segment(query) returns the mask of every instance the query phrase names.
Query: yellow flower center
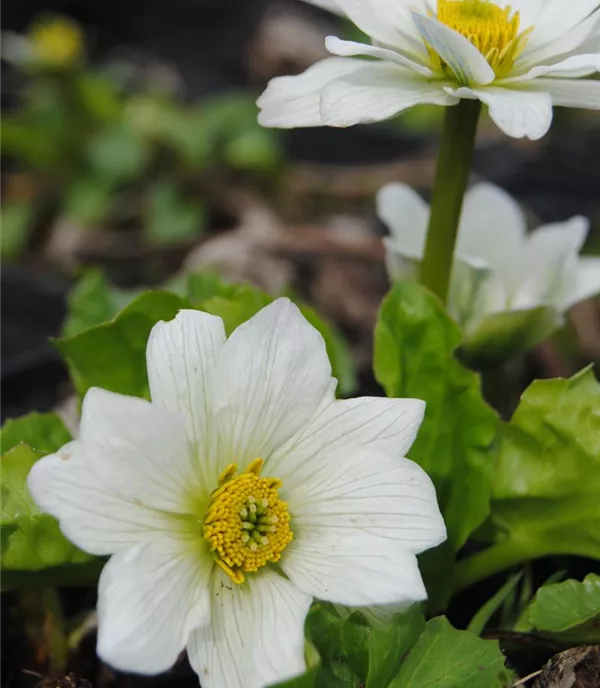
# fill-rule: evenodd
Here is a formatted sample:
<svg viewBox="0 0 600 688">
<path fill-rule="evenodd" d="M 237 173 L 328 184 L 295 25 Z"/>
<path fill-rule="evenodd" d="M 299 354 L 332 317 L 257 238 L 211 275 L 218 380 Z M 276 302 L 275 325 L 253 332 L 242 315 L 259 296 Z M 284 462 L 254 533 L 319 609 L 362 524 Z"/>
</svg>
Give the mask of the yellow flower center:
<svg viewBox="0 0 600 688">
<path fill-rule="evenodd" d="M 239 584 L 244 581 L 244 573 L 255 572 L 269 562 L 277 562 L 286 546 L 294 537 L 289 525 L 290 518 L 286 503 L 279 499 L 278 492 L 281 482 L 278 478 L 259 478 L 264 463 L 262 459 L 255 459 L 244 473 L 237 475 L 237 466 L 231 463 L 220 476 L 220 486 L 212 493 L 209 505 L 203 521 L 203 537 L 209 542 L 218 566 L 227 573 L 234 582 Z"/>
<path fill-rule="evenodd" d="M 466 38 L 482 53 L 498 78 L 509 73 L 516 59 L 525 47 L 531 28 L 519 33 L 520 23 L 520 15 L 509 6 L 503 9 L 490 0 L 438 0 L 437 19 Z M 438 55 L 439 67 L 444 68 Z"/>
</svg>

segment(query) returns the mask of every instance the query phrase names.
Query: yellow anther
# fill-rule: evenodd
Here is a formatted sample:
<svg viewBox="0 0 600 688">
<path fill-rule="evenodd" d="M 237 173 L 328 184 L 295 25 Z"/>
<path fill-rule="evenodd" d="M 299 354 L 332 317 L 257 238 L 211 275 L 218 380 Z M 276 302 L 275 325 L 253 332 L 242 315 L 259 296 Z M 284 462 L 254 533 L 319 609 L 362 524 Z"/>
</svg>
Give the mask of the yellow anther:
<svg viewBox="0 0 600 688">
<path fill-rule="evenodd" d="M 260 475 L 260 473 L 264 464 L 264 459 L 258 458 L 251 462 L 246 471 L 248 473 L 253 473 L 256 475 Z"/>
<path fill-rule="evenodd" d="M 531 28 L 520 32 L 520 12 L 514 12 L 510 6 L 503 8 L 491 0 L 438 0 L 437 19 L 466 38 L 483 54 L 499 79 L 509 73 L 515 61 L 526 45 Z M 448 70 L 445 64 L 430 48 L 430 54 L 442 70 Z"/>
<path fill-rule="evenodd" d="M 259 477 L 264 463 L 262 459 L 255 459 L 244 473 L 236 476 L 237 468 L 233 464 L 227 467 L 220 477 L 220 486 L 212 493 L 209 505 L 203 521 L 203 537 L 208 541 L 220 568 L 227 573 L 235 583 L 243 583 L 245 573 L 254 572 L 268 563 L 278 561 L 284 549 L 294 536 L 289 526 L 290 518 L 286 503 L 279 499 L 277 489 L 282 484 L 279 479 Z"/>
<path fill-rule="evenodd" d="M 219 476 L 219 484 L 222 485 L 231 479 L 237 473 L 237 468 L 236 464 L 229 464 Z"/>
</svg>

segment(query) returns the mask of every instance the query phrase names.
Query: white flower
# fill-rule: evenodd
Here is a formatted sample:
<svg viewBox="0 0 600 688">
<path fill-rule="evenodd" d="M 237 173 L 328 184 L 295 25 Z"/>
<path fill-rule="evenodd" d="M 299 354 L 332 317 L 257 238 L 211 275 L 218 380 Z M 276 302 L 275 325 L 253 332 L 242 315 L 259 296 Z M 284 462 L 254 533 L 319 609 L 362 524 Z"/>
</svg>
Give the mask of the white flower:
<svg viewBox="0 0 600 688">
<path fill-rule="evenodd" d="M 456 249 L 456 257 L 450 284 L 449 311 L 470 332 L 475 331 L 487 315 L 508 311 L 524 311 L 542 306 L 552 307 L 560 314 L 576 303 L 600 292 L 600 258 L 578 257 L 587 235 L 589 224 L 586 218 L 577 216 L 565 222 L 542 226 L 527 235 L 525 218 L 517 203 L 503 190 L 493 185 L 483 183 L 472 187 L 465 196 Z M 377 214 L 391 231 L 391 236 L 384 238 L 387 268 L 391 279 L 412 279 L 416 277 L 424 249 L 429 213 L 428 205 L 408 186 L 393 182 L 379 190 L 377 197 Z"/>
<path fill-rule="evenodd" d="M 299 76 L 274 78 L 258 101 L 260 123 L 269 127 L 345 126 L 387 119 L 414 105 L 422 103 L 450 106 L 457 104 L 461 98 L 478 99 L 488 106 L 490 115 L 499 127 L 510 136 L 540 139 L 552 123 L 552 105 L 600 109 L 600 81 L 579 79 L 600 71 L 600 0 L 412 0 L 329 0 L 372 39 L 372 46 L 329 36 L 325 46 L 335 57 L 324 59 Z M 376 58 L 370 61 L 360 60 L 357 56 Z"/>
<path fill-rule="evenodd" d="M 27 479 L 32 496 L 43 509 L 57 517 L 65 536 L 90 553 L 111 556 L 100 577 L 98 655 L 117 669 L 148 674 L 167 670 L 185 647 L 204 688 L 259 688 L 304 671 L 303 623 L 313 597 L 349 606 L 403 604 L 426 598 L 415 555 L 445 540 L 445 530 L 431 481 L 419 466 L 402 457 L 413 442 L 425 408 L 419 400 L 372 398 L 337 401 L 323 338 L 287 299 L 279 299 L 242 325 L 226 340 L 222 319 L 199 311 L 181 311 L 174 321 L 155 325 L 147 346 L 147 364 L 152 402 L 91 388 L 84 401 L 79 439 L 37 462 Z"/>
</svg>

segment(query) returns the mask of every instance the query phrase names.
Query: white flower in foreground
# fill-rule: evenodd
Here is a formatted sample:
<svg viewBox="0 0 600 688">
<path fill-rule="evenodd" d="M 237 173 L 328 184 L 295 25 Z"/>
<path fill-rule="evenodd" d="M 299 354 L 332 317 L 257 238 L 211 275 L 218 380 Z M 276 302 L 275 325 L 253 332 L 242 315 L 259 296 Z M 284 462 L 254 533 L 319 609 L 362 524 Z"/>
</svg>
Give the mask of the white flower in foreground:
<svg viewBox="0 0 600 688">
<path fill-rule="evenodd" d="M 600 292 L 600 258 L 580 257 L 579 253 L 587 236 L 589 224 L 585 217 L 575 217 L 565 222 L 542 226 L 527 235 L 525 217 L 517 203 L 504 190 L 486 183 L 473 186 L 465 196 L 456 249 L 456 257 L 450 284 L 449 311 L 469 331 L 475 331 L 487 315 L 508 311 L 523 311 L 547 305 L 562 314 L 576 303 Z M 419 262 L 423 256 L 430 208 L 409 186 L 393 183 L 382 188 L 377 195 L 377 214 L 391 232 L 391 236 L 384 238 L 387 268 L 391 279 L 411 279 L 417 276 Z"/>
<path fill-rule="evenodd" d="M 514 137 L 541 138 L 552 123 L 552 105 L 600 109 L 600 81 L 580 79 L 600 71 L 600 0 L 411 0 L 329 0 L 327 4 L 333 4 L 373 40 L 371 45 L 327 37 L 325 46 L 334 57 L 318 62 L 300 76 L 274 78 L 258 101 L 261 125 L 273 127 L 345 126 L 387 119 L 416 104 L 455 105 L 463 98 L 480 100 L 489 107 L 490 116 L 505 133 Z M 368 61 L 360 60 L 359 55 L 376 59 Z"/>
<path fill-rule="evenodd" d="M 349 606 L 403 604 L 426 598 L 415 555 L 445 540 L 445 530 L 431 481 L 420 467 L 403 457 L 413 442 L 425 408 L 419 400 L 372 398 L 338 401 L 323 338 L 287 299 L 279 299 L 238 328 L 226 341 L 222 319 L 197 311 L 182 311 L 173 321 L 155 325 L 146 350 L 152 402 L 91 388 L 84 400 L 79 438 L 35 464 L 28 478 L 29 489 L 41 508 L 57 517 L 66 536 L 89 553 L 112 556 L 100 577 L 98 655 L 117 669 L 149 674 L 167 670 L 185 647 L 204 688 L 259 688 L 304 671 L 304 621 L 313 597 Z"/>
</svg>

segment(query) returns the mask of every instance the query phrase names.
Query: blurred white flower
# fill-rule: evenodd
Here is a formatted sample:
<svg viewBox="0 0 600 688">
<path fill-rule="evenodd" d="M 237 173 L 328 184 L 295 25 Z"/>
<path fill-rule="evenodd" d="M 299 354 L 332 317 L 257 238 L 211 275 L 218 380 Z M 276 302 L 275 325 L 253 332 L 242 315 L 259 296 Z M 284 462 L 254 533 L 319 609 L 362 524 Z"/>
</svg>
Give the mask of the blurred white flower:
<svg viewBox="0 0 600 688">
<path fill-rule="evenodd" d="M 527 235 L 525 218 L 517 203 L 504 190 L 486 183 L 473 186 L 466 194 L 460 223 L 448 305 L 449 311 L 469 332 L 474 332 L 488 315 L 508 311 L 525 311 L 547 305 L 561 314 L 578 302 L 600 292 L 600 258 L 580 257 L 579 253 L 587 236 L 589 225 L 587 218 L 575 217 L 565 222 L 542 226 Z M 412 279 L 418 276 L 419 262 L 423 255 L 430 208 L 409 186 L 394 182 L 379 190 L 377 197 L 377 213 L 392 234 L 384 239 L 388 272 L 391 279 Z"/>
<path fill-rule="evenodd" d="M 431 481 L 420 467 L 403 457 L 415 438 L 425 407 L 420 400 L 373 398 L 336 401 L 335 384 L 322 337 L 287 299 L 278 299 L 226 338 L 222 319 L 197 311 L 182 311 L 173 321 L 154 326 L 146 352 L 152 402 L 91 388 L 84 401 L 79 439 L 35 463 L 27 481 L 32 495 L 41 508 L 56 516 L 65 535 L 85 551 L 110 556 L 99 582 L 99 657 L 117 669 L 147 674 L 168 670 L 185 647 L 204 688 L 260 688 L 304 671 L 304 621 L 313 597 L 349 606 L 409 604 L 426 596 L 415 555 L 445 540 L 445 530 Z"/>
<path fill-rule="evenodd" d="M 580 79 L 600 71 L 600 0 L 386 0 L 328 0 L 326 5 L 333 4 L 371 38 L 372 44 L 347 41 L 331 36 L 326 39 L 326 47 L 334 57 L 318 62 L 301 75 L 273 79 L 258 101 L 261 125 L 273 127 L 345 126 L 387 119 L 414 105 L 422 103 L 451 106 L 463 98 L 480 100 L 488 106 L 491 117 L 508 136 L 538 139 L 547 132 L 551 123 L 553 105 L 583 108 L 600 109 L 600 81 Z M 367 61 L 355 57 L 375 58 Z M 314 3 L 323 6 L 323 0 Z"/>
</svg>

